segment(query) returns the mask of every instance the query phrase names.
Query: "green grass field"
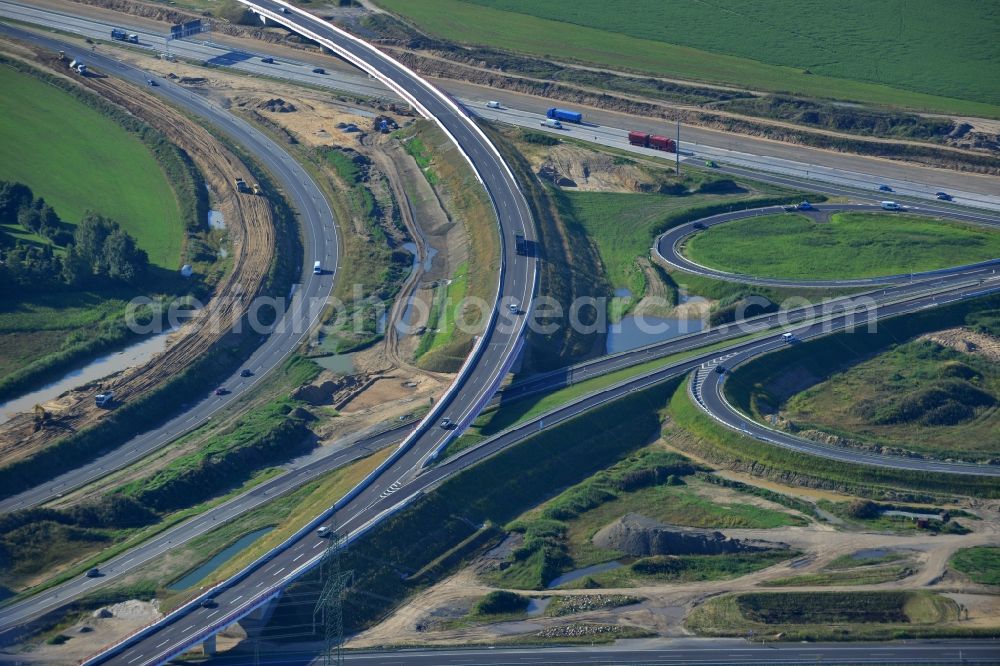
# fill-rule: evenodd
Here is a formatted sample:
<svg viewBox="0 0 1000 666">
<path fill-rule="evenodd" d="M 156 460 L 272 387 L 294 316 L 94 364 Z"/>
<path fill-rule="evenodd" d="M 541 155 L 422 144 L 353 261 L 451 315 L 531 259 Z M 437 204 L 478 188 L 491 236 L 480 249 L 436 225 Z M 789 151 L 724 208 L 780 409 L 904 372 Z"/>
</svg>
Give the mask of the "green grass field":
<svg viewBox="0 0 1000 666">
<path fill-rule="evenodd" d="M 564 192 L 571 215 L 584 229 L 597 246 L 609 281 L 616 288 L 628 288 L 637 299 L 646 293 L 646 278 L 636 260 L 648 256 L 656 234 L 673 225 L 678 218 L 692 210 L 704 207 L 733 205 L 741 208 L 761 196 L 748 190 L 742 190 L 732 194 L 695 194 L 680 196 L 654 194 L 591 192 Z"/>
<path fill-rule="evenodd" d="M 836 213 L 826 222 L 818 222 L 806 215 L 793 213 L 750 218 L 719 225 L 699 233 L 689 239 L 684 252 L 695 262 L 718 269 L 757 276 L 814 279 L 853 278 L 874 277 L 932 270 L 1000 257 L 1000 232 L 914 215 L 854 213 Z"/>
<path fill-rule="evenodd" d="M 182 218 L 173 190 L 159 165 L 143 144 L 112 121 L 53 86 L 0 65 L 0 112 L 5 120 L 0 125 L 0 179 L 24 183 L 53 206 L 63 220 L 75 225 L 89 209 L 117 220 L 148 254 L 152 264 L 171 270 L 178 269 L 184 233 Z"/>
<path fill-rule="evenodd" d="M 953 555 L 950 564 L 953 568 L 967 575 L 976 583 L 991 585 L 1000 585 L 1000 547 L 977 546 L 972 548 L 960 550 Z"/>
<path fill-rule="evenodd" d="M 995 36 L 1000 28 L 1000 9 L 994 4 L 962 0 L 944 7 L 930 0 L 914 0 L 905 6 L 850 0 L 833 8 L 821 0 L 803 0 L 791 12 L 784 0 L 765 0 L 751 5 L 735 0 L 692 3 L 665 3 L 654 0 L 637 0 L 625 6 L 594 0 L 580 0 L 570 13 L 563 5 L 522 0 L 378 0 L 378 4 L 428 33 L 455 42 L 490 46 L 555 60 L 580 62 L 668 77 L 736 85 L 747 88 L 943 112 L 1000 117 L 1000 53 Z"/>
<path fill-rule="evenodd" d="M 1000 430 L 1000 367 L 985 358 L 948 349 L 931 342 L 918 342 L 901 345 L 857 364 L 790 397 L 784 405 L 783 414 L 800 428 L 821 430 L 857 440 L 904 448 L 942 457 L 959 456 L 990 457 L 1000 452 L 997 434 Z"/>
</svg>

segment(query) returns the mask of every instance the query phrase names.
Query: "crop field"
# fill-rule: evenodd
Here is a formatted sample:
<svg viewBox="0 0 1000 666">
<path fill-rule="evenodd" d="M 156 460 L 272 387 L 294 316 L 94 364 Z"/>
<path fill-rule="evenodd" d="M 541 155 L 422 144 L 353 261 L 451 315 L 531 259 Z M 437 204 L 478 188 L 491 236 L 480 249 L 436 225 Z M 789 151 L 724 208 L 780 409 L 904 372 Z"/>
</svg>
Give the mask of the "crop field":
<svg viewBox="0 0 1000 666">
<path fill-rule="evenodd" d="M 995 35 L 1000 31 L 1000 9 L 995 4 L 961 0 L 945 8 L 931 0 L 915 0 L 904 5 L 849 0 L 838 5 L 835 14 L 823 0 L 803 0 L 791 12 L 784 0 L 767 0 L 750 4 L 736 0 L 689 3 L 666 3 L 655 0 L 639 0 L 623 5 L 595 0 L 580 0 L 569 12 L 564 5 L 523 0 L 378 0 L 378 4 L 432 35 L 460 43 L 490 46 L 555 60 L 580 62 L 666 77 L 735 85 L 748 88 L 952 113 L 1000 117 L 1000 70 L 995 66 L 1000 54 Z"/>
<path fill-rule="evenodd" d="M 757 276 L 814 279 L 874 277 L 932 270 L 1000 257 L 1000 232 L 921 216 L 860 213 L 837 213 L 830 216 L 829 221 L 817 221 L 808 215 L 793 213 L 750 218 L 718 225 L 697 234 L 688 240 L 684 252 L 693 261 L 718 269 Z"/>
<path fill-rule="evenodd" d="M 1000 410 L 997 406 L 1000 395 L 1000 368 L 986 358 L 953 350 L 928 341 L 916 341 L 901 345 L 858 364 L 791 397 L 784 406 L 783 415 L 802 429 L 813 428 L 850 438 L 904 448 L 938 456 L 996 455 L 1000 446 L 997 435 L 1000 430 Z"/>
<path fill-rule="evenodd" d="M 178 268 L 184 232 L 180 210 L 172 188 L 161 168 L 143 144 L 115 123 L 55 87 L 0 65 L 0 87 L 4 92 L 0 102 L 0 112 L 5 120 L 0 125 L 0 179 L 24 183 L 51 205 L 63 220 L 75 225 L 89 209 L 115 219 L 148 254 L 151 264 L 173 271 Z"/>
</svg>

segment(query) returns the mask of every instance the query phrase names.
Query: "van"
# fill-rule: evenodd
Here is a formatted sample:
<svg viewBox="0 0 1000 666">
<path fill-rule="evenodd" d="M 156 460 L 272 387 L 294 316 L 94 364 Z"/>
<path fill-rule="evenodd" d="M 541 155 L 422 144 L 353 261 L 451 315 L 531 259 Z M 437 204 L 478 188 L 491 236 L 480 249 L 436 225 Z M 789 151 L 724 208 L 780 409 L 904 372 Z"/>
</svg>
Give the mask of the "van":
<svg viewBox="0 0 1000 666">
<path fill-rule="evenodd" d="M 563 129 L 562 123 L 558 120 L 549 119 L 544 121 L 540 122 L 540 126 L 549 128 L 554 129 Z"/>
<path fill-rule="evenodd" d="M 498 101 L 494 101 L 492 100 L 487 102 L 486 106 L 489 108 L 496 109 L 501 109 L 501 103 Z"/>
<path fill-rule="evenodd" d="M 886 210 L 890 210 L 897 211 L 902 209 L 901 205 L 894 201 L 881 201 L 881 208 Z"/>
<path fill-rule="evenodd" d="M 782 339 L 783 341 L 788 343 L 792 343 L 795 339 L 792 333 L 787 332 L 782 334 Z"/>
<path fill-rule="evenodd" d="M 317 260 L 317 261 L 314 262 L 313 273 L 315 275 L 321 275 L 322 273 L 321 262 Z"/>
</svg>

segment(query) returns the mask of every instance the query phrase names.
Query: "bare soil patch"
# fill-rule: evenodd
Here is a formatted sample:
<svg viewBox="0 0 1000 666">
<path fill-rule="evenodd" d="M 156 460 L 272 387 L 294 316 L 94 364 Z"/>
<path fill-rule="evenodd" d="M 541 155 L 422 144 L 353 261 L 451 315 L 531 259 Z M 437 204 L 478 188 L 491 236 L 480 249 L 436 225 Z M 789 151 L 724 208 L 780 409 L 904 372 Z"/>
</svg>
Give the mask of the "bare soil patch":
<svg viewBox="0 0 1000 666">
<path fill-rule="evenodd" d="M 960 352 L 981 356 L 993 362 L 1000 362 L 1000 340 L 992 336 L 967 329 L 959 327 L 934 332 L 920 336 L 917 340 L 928 340 Z"/>
</svg>

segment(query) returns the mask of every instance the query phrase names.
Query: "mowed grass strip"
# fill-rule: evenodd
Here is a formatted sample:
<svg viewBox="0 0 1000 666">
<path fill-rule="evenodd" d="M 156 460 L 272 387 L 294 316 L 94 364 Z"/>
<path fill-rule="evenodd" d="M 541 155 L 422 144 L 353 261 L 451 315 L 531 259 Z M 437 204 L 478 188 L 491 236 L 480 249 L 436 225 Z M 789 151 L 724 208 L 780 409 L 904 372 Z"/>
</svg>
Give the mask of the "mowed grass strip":
<svg viewBox="0 0 1000 666">
<path fill-rule="evenodd" d="M 1000 232 L 922 216 L 873 213 L 835 213 L 828 222 L 818 221 L 806 215 L 793 213 L 748 218 L 714 226 L 690 238 L 684 250 L 687 257 L 700 264 L 721 270 L 763 277 L 814 279 L 866 278 L 933 270 L 1000 257 Z"/>
<path fill-rule="evenodd" d="M 733 0 L 705 3 L 664 3 L 657 0 L 638 0 L 627 5 L 590 0 L 575 3 L 571 12 L 563 5 L 522 0 L 376 0 L 378 4 L 430 34 L 458 43 L 484 45 L 564 62 L 581 62 L 666 77 L 735 85 L 744 88 L 985 117 L 1000 117 L 1000 85 L 994 64 L 999 56 L 995 36 L 1000 13 L 994 6 L 962 0 L 944 10 L 930 0 L 917 0 L 905 9 L 905 25 L 897 6 L 852 0 L 835 12 L 821 0 L 806 0 L 793 7 L 779 0 L 748 4 Z M 803 17 L 829 17 L 821 30 Z"/>
<path fill-rule="evenodd" d="M 0 88 L 4 93 L 0 98 L 0 180 L 23 182 L 47 201 L 66 222 L 76 224 L 88 210 L 96 211 L 119 222 L 148 254 L 152 264 L 171 270 L 178 269 L 184 232 L 180 210 L 170 183 L 152 155 L 141 142 L 118 125 L 55 87 L 0 65 Z"/>
</svg>

